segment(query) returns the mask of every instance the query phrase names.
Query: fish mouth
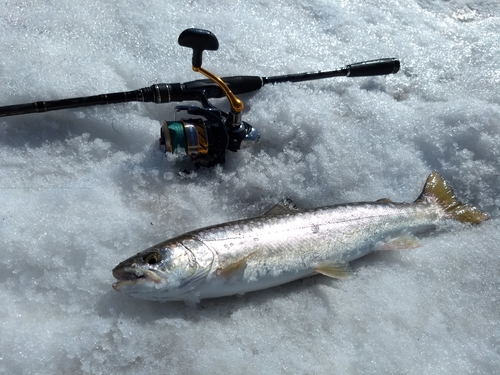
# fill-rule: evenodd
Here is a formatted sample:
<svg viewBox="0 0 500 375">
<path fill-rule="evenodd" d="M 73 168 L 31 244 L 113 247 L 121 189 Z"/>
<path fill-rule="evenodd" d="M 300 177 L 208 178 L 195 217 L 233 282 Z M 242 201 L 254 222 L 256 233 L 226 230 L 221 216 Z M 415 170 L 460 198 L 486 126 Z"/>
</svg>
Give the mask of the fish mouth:
<svg viewBox="0 0 500 375">
<path fill-rule="evenodd" d="M 142 270 L 135 267 L 125 268 L 117 267 L 112 271 L 114 276 L 118 281 L 112 285 L 115 290 L 119 291 L 121 287 L 135 285 L 141 283 L 150 282 L 159 283 L 163 280 L 157 273 L 152 270 L 148 269 Z"/>
</svg>

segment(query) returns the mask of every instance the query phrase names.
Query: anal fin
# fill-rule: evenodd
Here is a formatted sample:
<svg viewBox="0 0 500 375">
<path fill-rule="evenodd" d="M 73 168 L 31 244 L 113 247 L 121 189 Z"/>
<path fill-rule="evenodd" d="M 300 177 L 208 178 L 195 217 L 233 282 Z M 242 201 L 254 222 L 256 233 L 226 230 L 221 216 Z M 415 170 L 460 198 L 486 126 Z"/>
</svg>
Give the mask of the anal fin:
<svg viewBox="0 0 500 375">
<path fill-rule="evenodd" d="M 380 242 L 375 246 L 374 250 L 378 251 L 385 250 L 394 250 L 411 249 L 416 248 L 421 246 L 421 244 L 417 238 L 411 234 L 406 233 L 399 236 L 395 238 L 392 238 L 384 242 Z"/>
<path fill-rule="evenodd" d="M 394 203 L 388 198 L 382 198 L 380 199 L 379 199 L 375 202 L 380 203 Z"/>
<path fill-rule="evenodd" d="M 347 277 L 353 272 L 349 264 L 350 263 L 323 263 L 316 268 L 316 272 L 329 277 L 338 279 L 342 279 Z"/>
</svg>

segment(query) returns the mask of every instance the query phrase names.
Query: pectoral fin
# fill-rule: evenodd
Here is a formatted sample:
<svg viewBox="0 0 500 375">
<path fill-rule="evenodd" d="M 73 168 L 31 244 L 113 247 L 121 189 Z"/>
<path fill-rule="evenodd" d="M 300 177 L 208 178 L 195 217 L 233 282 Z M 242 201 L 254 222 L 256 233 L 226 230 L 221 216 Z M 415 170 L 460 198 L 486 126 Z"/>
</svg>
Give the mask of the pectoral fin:
<svg viewBox="0 0 500 375">
<path fill-rule="evenodd" d="M 324 263 L 316 268 L 316 272 L 329 277 L 333 278 L 342 279 L 347 277 L 353 272 L 349 264 L 350 263 Z"/>
<path fill-rule="evenodd" d="M 218 270 L 217 271 L 217 275 L 221 277 L 229 279 L 242 270 L 246 267 L 247 263 L 247 259 L 257 252 L 258 251 L 255 251 L 238 260 Z"/>
<path fill-rule="evenodd" d="M 374 250 L 378 251 L 381 250 L 394 250 L 411 249 L 416 248 L 422 246 L 418 239 L 414 236 L 410 234 L 404 234 L 394 238 L 390 239 L 384 242 L 380 242 L 375 246 Z"/>
</svg>

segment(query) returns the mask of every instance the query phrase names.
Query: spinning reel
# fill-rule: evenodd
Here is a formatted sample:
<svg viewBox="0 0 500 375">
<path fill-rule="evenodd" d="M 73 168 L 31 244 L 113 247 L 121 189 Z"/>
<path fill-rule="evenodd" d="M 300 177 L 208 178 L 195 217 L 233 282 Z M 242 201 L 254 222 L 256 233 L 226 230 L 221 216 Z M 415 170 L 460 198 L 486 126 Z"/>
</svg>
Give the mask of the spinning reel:
<svg viewBox="0 0 500 375">
<path fill-rule="evenodd" d="M 0 117 L 43 112 L 62 109 L 137 101 L 160 103 L 191 101 L 198 101 L 202 106 L 182 105 L 175 107 L 175 117 L 173 121 L 163 121 L 160 133 L 160 144 L 166 153 L 173 153 L 179 149 L 184 150 L 197 166 L 210 167 L 225 161 L 226 150 L 234 151 L 250 146 L 259 140 L 260 136 L 258 130 L 242 120 L 243 103 L 235 95 L 255 91 L 267 84 L 286 82 L 297 82 L 342 76 L 355 77 L 393 74 L 399 72 L 400 62 L 392 57 L 352 64 L 338 70 L 301 73 L 270 77 L 248 76 L 219 77 L 202 67 L 203 50 L 217 50 L 219 46 L 218 40 L 214 34 L 206 30 L 191 28 L 182 32 L 178 39 L 179 45 L 193 49 L 192 69 L 209 78 L 183 83 L 161 83 L 133 91 L 103 94 L 94 96 L 38 102 L 0 107 Z M 209 98 L 220 98 L 226 96 L 231 108 L 227 114 L 210 103 Z M 184 112 L 190 117 L 177 119 L 178 115 Z"/>
<path fill-rule="evenodd" d="M 183 119 L 179 121 L 163 121 L 159 143 L 165 147 L 165 152 L 173 152 L 178 148 L 184 149 L 197 165 L 212 166 L 224 161 L 226 150 L 236 151 L 242 147 L 246 147 L 258 141 L 260 134 L 257 130 L 247 123 L 242 121 L 243 102 L 235 96 L 224 80 L 202 67 L 202 55 L 204 50 L 217 50 L 219 45 L 216 36 L 209 31 L 198 29 L 187 29 L 180 34 L 178 42 L 181 46 L 193 48 L 192 69 L 206 76 L 220 88 L 228 99 L 231 107 L 229 113 L 225 113 L 208 102 L 207 89 L 196 87 L 193 91 L 193 95 L 197 95 L 203 107 L 191 106 L 175 106 L 176 113 L 183 111 L 190 115 L 197 115 L 205 118 L 205 120 L 199 118 L 195 119 Z M 187 93 L 188 88 L 181 91 L 183 96 Z"/>
</svg>

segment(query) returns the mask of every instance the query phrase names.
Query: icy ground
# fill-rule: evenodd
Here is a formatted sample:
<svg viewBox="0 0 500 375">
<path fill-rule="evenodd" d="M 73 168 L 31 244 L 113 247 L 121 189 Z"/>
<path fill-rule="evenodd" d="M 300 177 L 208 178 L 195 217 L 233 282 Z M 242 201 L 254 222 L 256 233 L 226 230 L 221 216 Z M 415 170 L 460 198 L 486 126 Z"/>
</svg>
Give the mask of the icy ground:
<svg viewBox="0 0 500 375">
<path fill-rule="evenodd" d="M 401 58 L 401 72 L 392 76 L 365 78 L 336 78 L 306 83 L 269 86 L 242 98 L 246 103 L 245 119 L 260 130 L 263 138 L 255 148 L 229 155 L 225 167 L 199 171 L 187 180 L 176 175 L 182 161 L 165 157 L 158 148 L 160 120 L 172 118 L 174 104 L 127 104 L 0 118 L 0 373 L 11 374 L 460 374 L 492 374 L 500 369 L 500 224 L 499 215 L 500 99 L 500 6 L 494 1 L 471 0 L 233 1 L 202 2 L 170 1 L 34 1 L 3 1 L 0 6 L 0 106 L 136 89 L 158 82 L 180 82 L 203 78 L 190 70 L 191 51 L 176 44 L 180 31 L 193 26 L 211 30 L 219 37 L 220 51 L 205 53 L 203 66 L 221 75 L 271 75 L 336 68 L 362 60 L 389 57 Z M 398 201 L 415 200 L 430 170 L 437 170 L 452 184 L 460 198 L 491 214 L 491 220 L 477 227 L 459 226 L 422 238 L 422 247 L 414 250 L 377 253 L 353 263 L 354 276 L 342 281 L 316 276 L 260 292 L 202 302 L 196 309 L 180 303 L 159 304 L 132 299 L 113 291 L 111 269 L 124 258 L 172 236 L 210 224 L 258 215 L 287 195 L 302 207 L 386 198 Z"/>
</svg>

